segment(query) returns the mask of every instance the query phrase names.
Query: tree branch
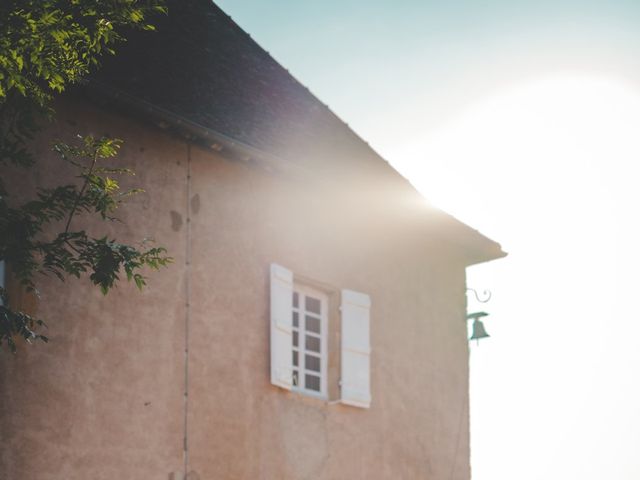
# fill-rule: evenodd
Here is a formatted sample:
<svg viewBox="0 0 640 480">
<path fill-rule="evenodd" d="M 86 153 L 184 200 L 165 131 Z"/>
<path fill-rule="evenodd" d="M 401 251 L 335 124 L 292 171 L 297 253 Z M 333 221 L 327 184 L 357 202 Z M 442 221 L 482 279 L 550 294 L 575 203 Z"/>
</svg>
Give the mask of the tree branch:
<svg viewBox="0 0 640 480">
<path fill-rule="evenodd" d="M 68 233 L 72 219 L 79 203 L 89 183 L 89 178 L 92 173 L 95 166 L 97 162 L 98 154 L 95 150 L 93 157 L 92 163 L 90 168 L 88 172 L 85 176 L 85 181 L 76 199 L 72 208 L 69 216 L 64 230 L 64 234 Z"/>
</svg>

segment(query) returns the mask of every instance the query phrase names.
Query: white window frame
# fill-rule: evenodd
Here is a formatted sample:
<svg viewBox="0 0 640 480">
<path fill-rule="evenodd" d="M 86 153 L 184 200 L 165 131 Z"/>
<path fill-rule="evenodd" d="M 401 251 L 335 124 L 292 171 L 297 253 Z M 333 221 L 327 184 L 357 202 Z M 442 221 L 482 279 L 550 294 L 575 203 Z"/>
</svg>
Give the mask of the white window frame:
<svg viewBox="0 0 640 480">
<path fill-rule="evenodd" d="M 298 365 L 293 365 L 293 376 L 298 376 L 293 380 L 292 390 L 310 396 L 327 400 L 328 338 L 328 296 L 321 291 L 298 283 L 294 280 L 293 293 L 298 295 L 298 304 L 297 308 L 292 301 L 292 362 L 296 351 L 298 355 Z M 320 334 L 306 331 L 305 314 L 320 319 Z M 320 373 L 305 368 L 306 354 L 320 358 Z M 320 377 L 320 392 L 305 387 L 306 373 Z M 306 300 L 307 295 L 320 300 L 320 314 L 306 311 Z M 306 349 L 306 336 L 319 338 L 321 344 L 319 353 Z M 293 344 L 293 331 L 298 333 L 298 346 Z M 298 313 L 298 325 L 294 326 L 293 319 L 295 313 Z"/>
</svg>

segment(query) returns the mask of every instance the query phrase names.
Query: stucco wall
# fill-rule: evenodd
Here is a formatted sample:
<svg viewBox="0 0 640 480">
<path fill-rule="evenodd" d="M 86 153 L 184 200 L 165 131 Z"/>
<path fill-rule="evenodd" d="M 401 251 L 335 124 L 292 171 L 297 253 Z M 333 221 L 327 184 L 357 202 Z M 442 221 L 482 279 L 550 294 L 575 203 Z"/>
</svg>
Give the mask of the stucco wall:
<svg viewBox="0 0 640 480">
<path fill-rule="evenodd" d="M 118 161 L 137 170 L 135 182 L 147 190 L 122 210 L 123 225 L 98 226 L 128 241 L 154 236 L 176 260 L 168 270 L 150 275 L 149 287 L 142 293 L 123 283 L 105 298 L 85 281 L 44 281 L 38 309 L 49 319 L 51 344 L 22 349 L 16 356 L 0 353 L 0 471 L 15 480 L 82 479 L 163 479 L 183 470 L 183 442 L 185 411 L 187 420 L 188 469 L 203 479 L 469 479 L 468 355 L 464 317 L 464 265 L 414 214 L 400 211 L 381 169 L 350 171 L 348 166 L 332 165 L 335 175 L 316 175 L 312 168 L 298 173 L 271 171 L 259 164 L 229 159 L 122 116 L 68 101 L 37 148 L 46 152 L 47 138 L 86 131 L 122 137 L 126 142 Z M 269 263 L 278 262 L 300 276 L 322 283 L 331 297 L 330 360 L 330 400 L 338 400 L 337 294 L 344 287 L 371 295 L 371 357 L 372 407 L 365 411 L 280 390 L 269 383 Z M 51 158 L 48 173 L 20 181 L 33 184 L 53 182 L 64 173 Z M 185 403 L 185 357 L 188 361 L 188 398 Z M 188 355 L 183 351 L 188 330 Z"/>
</svg>

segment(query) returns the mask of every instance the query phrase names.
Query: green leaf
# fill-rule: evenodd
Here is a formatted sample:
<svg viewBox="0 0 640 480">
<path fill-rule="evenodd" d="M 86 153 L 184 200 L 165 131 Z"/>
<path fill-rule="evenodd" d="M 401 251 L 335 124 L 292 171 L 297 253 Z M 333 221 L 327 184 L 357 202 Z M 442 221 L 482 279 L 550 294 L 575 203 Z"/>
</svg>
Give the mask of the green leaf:
<svg viewBox="0 0 640 480">
<path fill-rule="evenodd" d="M 75 143 L 60 142 L 53 147 L 66 168 L 75 169 L 74 175 L 55 187 L 37 190 L 34 195 L 21 204 L 16 200 L 24 194 L 12 195 L 14 186 L 0 180 L 0 258 L 9 264 L 18 289 L 37 294 L 36 281 L 41 274 L 64 281 L 68 278 L 85 276 L 105 294 L 119 283 L 121 272 L 140 289 L 147 284 L 142 269 L 168 265 L 170 259 L 162 248 L 145 250 L 74 228 L 77 216 L 86 216 L 86 224 L 95 225 L 89 218 L 113 219 L 112 213 L 127 196 L 139 191 L 136 187 L 120 193 L 119 176 L 134 173 L 125 168 L 110 169 L 100 165 L 103 159 L 116 157 L 122 143 L 119 139 L 80 136 Z M 0 94 L 0 161 L 24 168 L 33 168 L 35 155 L 30 151 L 34 136 L 45 121 L 52 118 L 55 96 L 99 66 L 101 55 L 113 53 L 116 46 L 125 40 L 123 34 L 127 29 L 152 30 L 154 15 L 167 12 L 164 0 L 67 0 L 22 0 L 0 4 Z M 11 307 L 11 298 L 0 289 L 0 347 L 17 352 L 16 339 L 21 338 L 27 343 L 48 342 L 49 338 L 38 333 L 45 323 Z M 56 312 L 45 312 L 55 317 Z"/>
</svg>

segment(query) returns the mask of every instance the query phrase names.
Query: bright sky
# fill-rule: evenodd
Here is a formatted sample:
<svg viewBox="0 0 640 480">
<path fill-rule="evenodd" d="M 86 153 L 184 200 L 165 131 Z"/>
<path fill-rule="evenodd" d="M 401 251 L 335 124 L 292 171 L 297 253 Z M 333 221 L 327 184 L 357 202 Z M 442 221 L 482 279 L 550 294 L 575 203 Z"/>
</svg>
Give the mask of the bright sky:
<svg viewBox="0 0 640 480">
<path fill-rule="evenodd" d="M 288 0 L 223 0 L 219 4 L 267 50 L 368 141 L 434 203 L 498 241 L 511 254 L 506 259 L 469 269 L 469 286 L 494 292 L 490 303 L 481 306 L 470 299 L 470 309 L 489 311 L 485 324 L 492 337 L 471 348 L 472 467 L 474 480 L 636 480 L 640 478 L 640 390 L 638 383 L 640 323 L 635 296 L 640 294 L 637 271 L 640 266 L 640 189 L 640 1 L 529 1 L 327 0 L 319 3 Z"/>
</svg>

